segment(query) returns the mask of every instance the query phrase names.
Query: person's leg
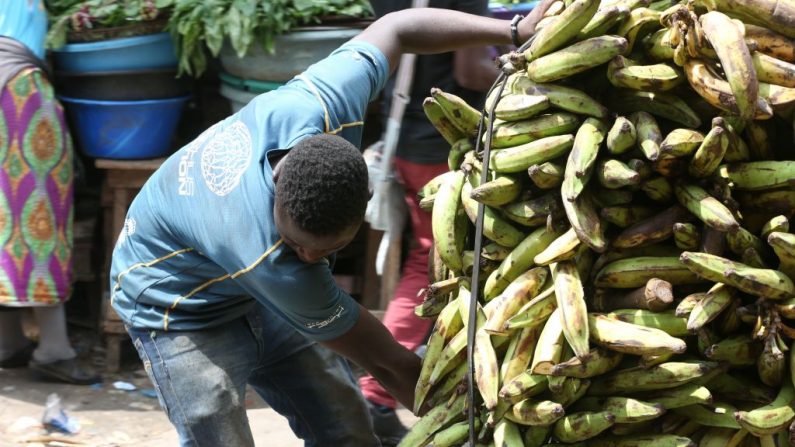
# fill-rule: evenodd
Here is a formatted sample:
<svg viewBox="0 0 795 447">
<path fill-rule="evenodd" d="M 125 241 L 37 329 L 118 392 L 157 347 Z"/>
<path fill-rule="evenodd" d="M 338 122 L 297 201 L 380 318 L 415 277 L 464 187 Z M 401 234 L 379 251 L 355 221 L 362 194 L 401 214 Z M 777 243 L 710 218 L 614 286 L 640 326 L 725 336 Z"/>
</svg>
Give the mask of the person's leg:
<svg viewBox="0 0 795 447">
<path fill-rule="evenodd" d="M 31 356 L 33 343 L 24 335 L 22 324 L 22 309 L 3 307 L 0 311 L 0 367 L 5 368 L 13 368 L 26 366 Z"/>
<path fill-rule="evenodd" d="M 294 433 L 305 442 L 305 446 L 349 446 L 364 447 L 381 445 L 373 432 L 367 408 L 346 361 L 329 350 L 305 338 L 278 316 L 263 308 L 258 315 L 248 314 L 253 327 L 258 328 L 258 339 L 262 352 L 262 360 L 249 379 L 249 383 L 272 408 L 287 418 Z"/>
<path fill-rule="evenodd" d="M 257 361 L 257 347 L 251 330 L 244 317 L 222 326 L 205 330 L 184 332 L 128 329 L 131 337 L 157 394 L 162 407 L 179 434 L 180 446 L 191 447 L 206 446 L 210 447 L 225 446 L 245 447 L 254 445 L 244 406 L 246 379 Z"/>
<path fill-rule="evenodd" d="M 72 346 L 67 334 L 67 325 L 63 303 L 53 306 L 44 306 L 34 307 L 33 309 L 39 329 L 39 344 L 37 348 L 33 353 L 33 359 L 39 363 L 48 363 L 63 360 L 73 359 L 77 355 Z"/>
</svg>

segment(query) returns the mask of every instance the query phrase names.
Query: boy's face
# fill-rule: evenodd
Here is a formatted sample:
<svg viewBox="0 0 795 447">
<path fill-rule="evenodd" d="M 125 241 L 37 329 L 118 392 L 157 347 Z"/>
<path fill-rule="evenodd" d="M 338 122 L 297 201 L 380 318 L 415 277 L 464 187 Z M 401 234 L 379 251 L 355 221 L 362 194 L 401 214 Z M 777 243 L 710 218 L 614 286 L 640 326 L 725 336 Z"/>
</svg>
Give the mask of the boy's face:
<svg viewBox="0 0 795 447">
<path fill-rule="evenodd" d="M 294 250 L 301 261 L 308 263 L 315 263 L 348 245 L 355 237 L 361 224 L 352 225 L 345 230 L 337 234 L 321 236 L 308 233 L 297 226 L 277 200 L 274 206 L 274 218 L 277 230 L 288 246 Z"/>
</svg>

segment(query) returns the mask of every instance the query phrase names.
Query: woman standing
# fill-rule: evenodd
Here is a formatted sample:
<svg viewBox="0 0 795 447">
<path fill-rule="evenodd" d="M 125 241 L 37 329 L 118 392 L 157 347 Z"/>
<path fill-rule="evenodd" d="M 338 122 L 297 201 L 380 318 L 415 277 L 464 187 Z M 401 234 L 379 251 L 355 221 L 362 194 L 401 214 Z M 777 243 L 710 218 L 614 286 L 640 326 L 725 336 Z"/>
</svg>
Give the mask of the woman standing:
<svg viewBox="0 0 795 447">
<path fill-rule="evenodd" d="M 71 294 L 73 194 L 73 151 L 62 108 L 55 98 L 44 62 L 44 41 L 47 30 L 47 16 L 42 0 L 17 0 L 0 2 L 0 368 L 28 367 L 48 377 L 78 384 L 89 384 L 100 380 L 97 376 L 80 368 L 67 334 L 64 304 Z M 22 332 L 21 316 L 23 307 L 32 307 L 39 327 L 39 343 L 37 347 Z"/>
</svg>

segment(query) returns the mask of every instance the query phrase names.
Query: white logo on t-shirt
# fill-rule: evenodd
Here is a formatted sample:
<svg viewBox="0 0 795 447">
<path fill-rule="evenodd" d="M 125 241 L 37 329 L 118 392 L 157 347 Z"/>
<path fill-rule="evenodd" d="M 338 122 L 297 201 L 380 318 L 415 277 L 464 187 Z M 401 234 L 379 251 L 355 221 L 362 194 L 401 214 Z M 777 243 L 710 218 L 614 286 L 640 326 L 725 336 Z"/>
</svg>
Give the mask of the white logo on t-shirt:
<svg viewBox="0 0 795 447">
<path fill-rule="evenodd" d="M 194 156 L 211 135 L 215 133 L 220 123 L 216 123 L 205 131 L 189 144 L 184 147 L 183 152 L 180 158 L 178 168 L 178 194 L 184 196 L 193 196 L 195 189 L 195 184 L 192 172 L 194 165 Z"/>
<path fill-rule="evenodd" d="M 212 192 L 219 196 L 225 196 L 234 190 L 238 185 L 243 174 L 250 164 L 252 151 L 252 142 L 250 132 L 244 123 L 237 121 L 216 134 L 205 146 L 201 155 L 201 165 L 202 175 L 207 186 Z"/>
<path fill-rule="evenodd" d="M 344 311 L 344 309 L 340 304 L 335 310 L 333 315 L 326 319 L 318 322 L 308 323 L 307 322 L 305 326 L 309 329 L 318 329 L 323 328 L 327 326 L 336 320 L 339 319 Z"/>
<path fill-rule="evenodd" d="M 136 229 L 136 223 L 135 219 L 131 218 L 127 218 L 124 222 L 123 228 L 121 230 L 117 240 L 116 245 L 122 245 L 126 240 L 126 239 L 134 234 Z"/>
</svg>

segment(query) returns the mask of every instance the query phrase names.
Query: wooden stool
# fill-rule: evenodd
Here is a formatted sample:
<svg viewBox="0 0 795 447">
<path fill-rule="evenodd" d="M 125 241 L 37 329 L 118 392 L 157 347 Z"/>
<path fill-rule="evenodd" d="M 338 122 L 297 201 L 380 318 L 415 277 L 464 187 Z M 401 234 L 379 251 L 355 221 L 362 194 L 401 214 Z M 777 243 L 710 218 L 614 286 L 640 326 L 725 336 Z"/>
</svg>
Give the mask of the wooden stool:
<svg viewBox="0 0 795 447">
<path fill-rule="evenodd" d="M 161 158 L 146 160 L 123 160 L 95 159 L 95 167 L 105 171 L 102 189 L 102 203 L 104 210 L 104 266 L 102 280 L 108 294 L 111 255 L 117 239 L 124 226 L 126 214 L 131 201 L 146 181 L 165 159 Z M 122 322 L 109 305 L 109 297 L 103 294 L 100 313 L 103 320 L 101 325 L 106 341 L 106 371 L 111 372 L 118 372 L 120 364 L 120 351 L 121 343 L 127 336 Z"/>
</svg>

